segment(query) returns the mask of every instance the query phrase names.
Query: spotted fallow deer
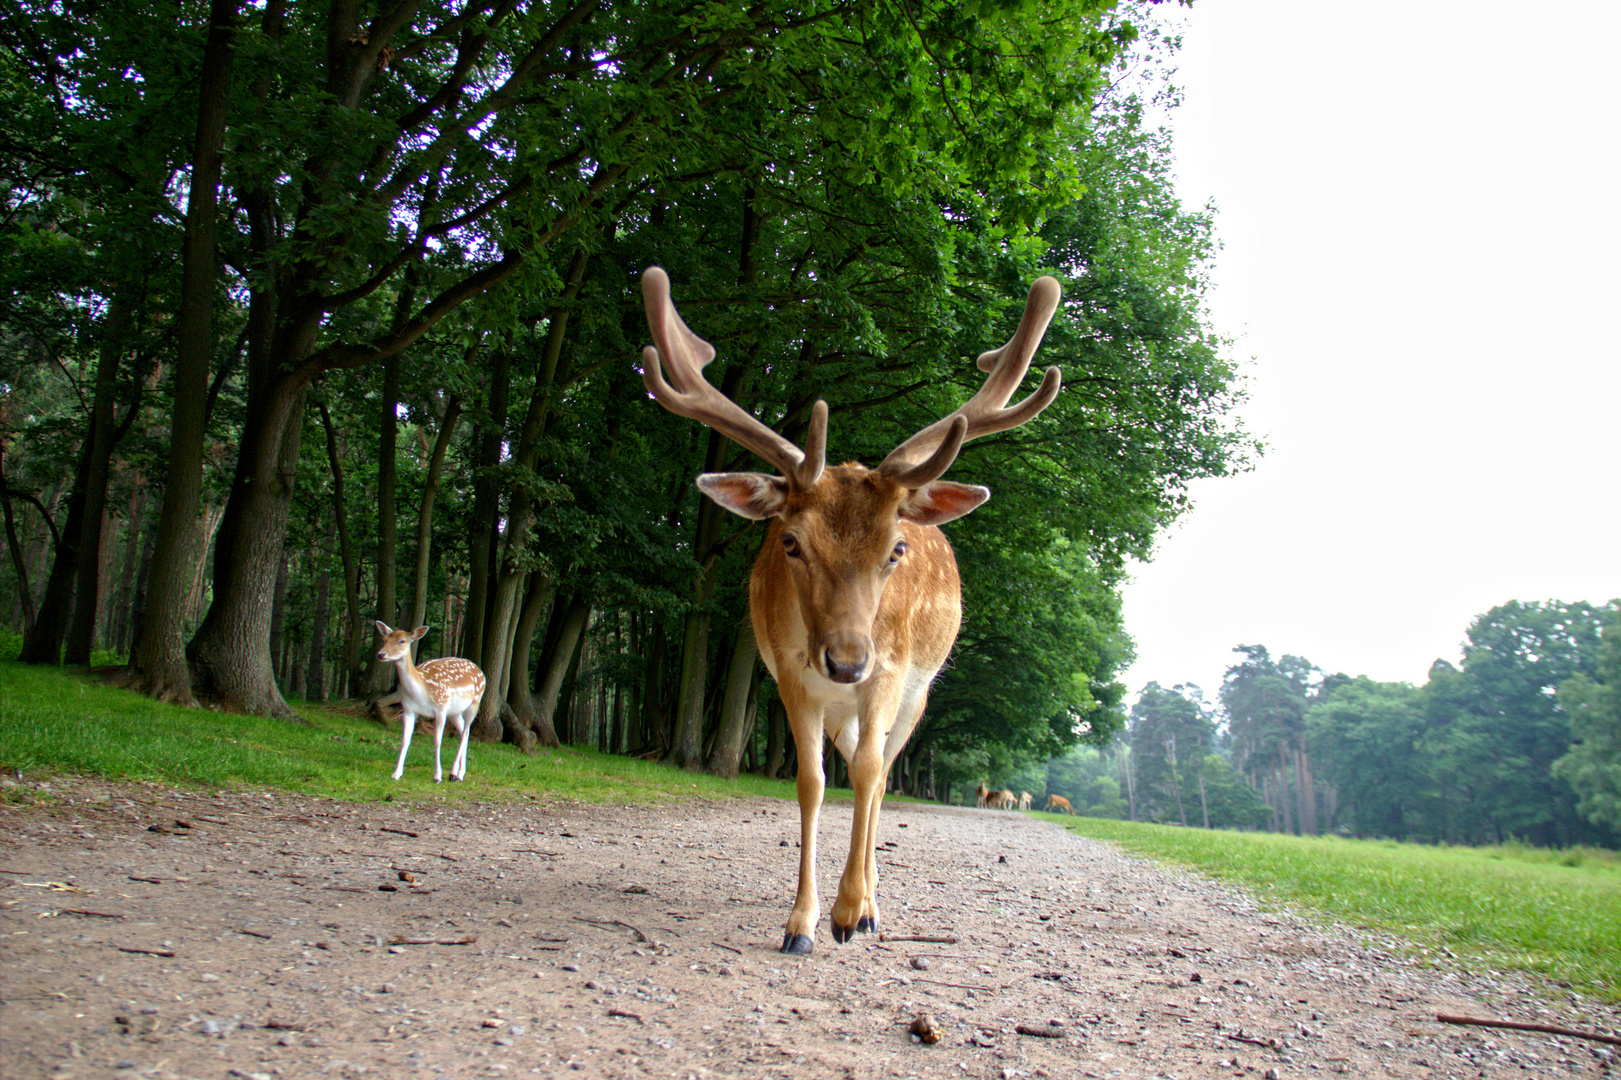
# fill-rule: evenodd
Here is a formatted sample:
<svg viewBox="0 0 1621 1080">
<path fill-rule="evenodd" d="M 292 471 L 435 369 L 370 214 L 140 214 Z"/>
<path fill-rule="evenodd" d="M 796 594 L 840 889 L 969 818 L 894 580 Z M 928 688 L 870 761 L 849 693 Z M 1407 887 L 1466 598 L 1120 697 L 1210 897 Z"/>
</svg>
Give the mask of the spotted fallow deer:
<svg viewBox="0 0 1621 1080">
<path fill-rule="evenodd" d="M 983 781 L 979 785 L 976 792 L 978 808 L 988 808 L 992 792 Z"/>
<path fill-rule="evenodd" d="M 853 835 L 831 915 L 832 935 L 839 944 L 877 928 L 875 839 L 888 770 L 920 718 L 930 686 L 953 647 L 961 619 L 960 579 L 952 550 L 938 526 L 968 513 L 990 497 L 988 489 L 940 480 L 966 440 L 1022 425 L 1048 407 L 1060 390 L 1059 370 L 1049 367 L 1038 390 L 1011 408 L 1006 405 L 1021 382 L 1061 297 L 1057 280 L 1044 276 L 1032 286 L 1022 321 L 1008 343 L 977 358 L 987 380 L 966 404 L 905 440 L 876 467 L 825 464 L 828 406 L 819 400 L 812 409 L 803 450 L 719 392 L 702 374 L 716 350 L 686 327 L 671 300 L 668 276 L 655 266 L 641 278 L 653 346 L 643 349 L 645 387 L 667 410 L 697 420 L 766 460 L 781 474 L 721 473 L 700 475 L 697 486 L 722 507 L 745 518 L 771 521 L 750 578 L 750 616 L 763 659 L 777 682 L 797 748 L 801 838 L 798 890 L 781 945 L 782 953 L 810 954 L 820 913 L 815 879 L 817 823 L 824 792 L 822 742 L 825 732 L 848 762 L 854 797 Z"/>
<path fill-rule="evenodd" d="M 395 663 L 398 676 L 402 715 L 402 743 L 393 779 L 401 779 L 418 716 L 433 716 L 434 722 L 435 756 L 435 783 L 442 783 L 441 744 L 447 720 L 453 723 L 460 736 L 460 745 L 452 766 L 450 780 L 465 780 L 469 736 L 485 687 L 485 677 L 477 665 L 465 659 L 452 657 L 430 660 L 418 667 L 411 661 L 411 646 L 430 630 L 425 625 L 410 631 L 393 629 L 377 620 L 375 626 L 382 639 L 378 659 Z"/>
<path fill-rule="evenodd" d="M 1061 811 L 1070 814 L 1074 814 L 1070 801 L 1063 797 L 1055 794 L 1049 794 L 1047 802 L 1044 808 L 1046 812 L 1057 812 Z"/>
</svg>

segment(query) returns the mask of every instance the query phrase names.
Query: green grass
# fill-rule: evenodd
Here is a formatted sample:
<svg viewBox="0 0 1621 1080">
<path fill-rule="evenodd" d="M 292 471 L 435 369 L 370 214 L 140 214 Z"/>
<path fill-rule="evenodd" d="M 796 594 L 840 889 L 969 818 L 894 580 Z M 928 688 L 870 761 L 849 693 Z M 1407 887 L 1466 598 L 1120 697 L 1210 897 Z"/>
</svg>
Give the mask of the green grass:
<svg viewBox="0 0 1621 1080">
<path fill-rule="evenodd" d="M 476 743 L 470 747 L 467 781 L 434 785 L 432 739 L 420 733 L 413 739 L 403 779 L 390 779 L 399 746 L 399 727 L 372 721 L 353 708 L 290 702 L 305 724 L 161 704 L 105 685 L 90 675 L 0 661 L 0 769 L 9 774 L 77 774 L 205 788 L 275 788 L 351 801 L 410 800 L 440 802 L 534 798 L 613 803 L 663 802 L 691 796 L 730 798 L 759 795 L 792 799 L 794 784 L 748 776 L 732 782 L 638 760 L 568 747 L 525 755 L 509 744 Z M 447 770 L 455 754 L 455 738 L 447 731 L 442 761 Z"/>
<path fill-rule="evenodd" d="M 1421 955 L 1451 954 L 1468 967 L 1530 971 L 1609 1001 L 1621 1001 L 1621 857 L 1598 849 L 1547 850 L 1515 845 L 1481 849 L 1204 830 L 1045 814 L 1079 834 L 1116 843 L 1127 851 L 1194 868 L 1210 876 L 1243 885 L 1271 904 L 1309 910 L 1355 925 L 1388 932 L 1415 944 Z"/>
</svg>

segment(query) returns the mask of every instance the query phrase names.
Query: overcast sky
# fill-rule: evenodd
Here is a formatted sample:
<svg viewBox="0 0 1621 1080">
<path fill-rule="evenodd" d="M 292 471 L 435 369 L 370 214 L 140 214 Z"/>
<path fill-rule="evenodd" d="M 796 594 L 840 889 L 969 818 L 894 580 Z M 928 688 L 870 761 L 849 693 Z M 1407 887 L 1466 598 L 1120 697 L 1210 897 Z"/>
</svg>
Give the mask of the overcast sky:
<svg viewBox="0 0 1621 1080">
<path fill-rule="evenodd" d="M 1379 0 L 1335 5 L 1269 0 L 1198 0 L 1192 10 L 1158 7 L 1185 28 L 1178 77 L 1186 102 L 1172 115 L 1183 204 L 1215 203 L 1222 244 L 1210 312 L 1250 377 L 1245 421 L 1270 447 L 1252 474 L 1197 485 L 1194 506 L 1125 590 L 1125 618 L 1139 657 L 1124 678 L 1133 695 L 1147 683 L 1198 683 L 1212 700 L 1240 642 L 1305 657 L 1326 671 L 1422 684 L 1434 659 L 1457 661 L 1471 619 L 1506 600 L 1604 601 L 1621 596 L 1621 103 L 1614 50 L 1621 39 L 1621 4 L 1606 0 L 1550 5 Z"/>
</svg>

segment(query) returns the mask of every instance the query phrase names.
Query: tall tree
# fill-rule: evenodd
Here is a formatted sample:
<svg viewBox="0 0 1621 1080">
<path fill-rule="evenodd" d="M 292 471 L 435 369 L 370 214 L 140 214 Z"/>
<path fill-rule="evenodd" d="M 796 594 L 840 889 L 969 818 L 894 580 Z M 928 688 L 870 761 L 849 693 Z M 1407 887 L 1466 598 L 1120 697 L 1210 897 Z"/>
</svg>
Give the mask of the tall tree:
<svg viewBox="0 0 1621 1080">
<path fill-rule="evenodd" d="M 1580 675 L 1592 678 L 1598 671 L 1600 635 L 1609 610 L 1586 603 L 1512 601 L 1493 608 L 1469 626 L 1461 670 L 1434 669 L 1425 690 L 1427 715 L 1433 730 L 1425 744 L 1445 782 L 1468 800 L 1468 822 L 1463 838 L 1502 841 L 1516 836 L 1541 844 L 1570 844 L 1589 840 L 1589 825 L 1576 813 L 1574 791 L 1551 767 L 1571 746 L 1571 724 L 1557 697 L 1558 686 Z"/>
<path fill-rule="evenodd" d="M 1554 775 L 1568 782 L 1578 795 L 1578 811 L 1590 821 L 1621 835 L 1621 603 L 1611 602 L 1609 620 L 1604 629 L 1594 674 L 1578 673 L 1558 685 L 1558 704 L 1570 721 L 1573 745 L 1553 766 Z"/>
<path fill-rule="evenodd" d="M 158 698 L 194 703 L 192 683 L 182 646 L 183 617 L 194 571 L 210 359 L 214 341 L 215 294 L 218 288 L 217 235 L 219 199 L 237 34 L 237 0 L 213 0 L 199 71 L 199 97 L 182 255 L 182 291 L 176 321 L 178 326 L 169 448 L 169 466 L 147 587 L 146 618 L 124 682 Z M 272 559 L 260 568 L 272 589 L 275 578 Z M 268 652 L 268 603 L 264 651 Z"/>
</svg>

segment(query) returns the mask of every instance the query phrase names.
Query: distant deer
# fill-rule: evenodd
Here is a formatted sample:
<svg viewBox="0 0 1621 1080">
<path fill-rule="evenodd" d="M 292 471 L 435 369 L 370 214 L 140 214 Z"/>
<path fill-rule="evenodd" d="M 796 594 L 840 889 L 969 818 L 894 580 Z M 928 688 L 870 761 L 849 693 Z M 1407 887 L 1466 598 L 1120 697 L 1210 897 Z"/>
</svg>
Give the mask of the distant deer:
<svg viewBox="0 0 1621 1080">
<path fill-rule="evenodd" d="M 422 625 L 413 631 L 395 630 L 379 620 L 375 625 L 383 640 L 377 658 L 395 663 L 399 679 L 402 715 L 402 743 L 393 779 L 401 779 L 418 716 L 432 716 L 434 720 L 435 756 L 435 783 L 442 782 L 441 745 L 447 720 L 451 721 L 460 735 L 460 746 L 452 765 L 450 780 L 465 780 L 469 736 L 486 684 L 485 676 L 475 664 L 463 658 L 437 658 L 416 667 L 411 658 L 411 648 L 430 628 Z"/>
<path fill-rule="evenodd" d="M 932 681 L 950 654 L 961 622 L 961 582 L 951 548 L 938 526 L 970 512 L 991 496 L 988 489 L 940 480 L 966 440 L 1016 427 L 1039 414 L 1060 392 L 1059 371 L 1049 367 L 1039 389 L 1011 409 L 1005 406 L 1021 382 L 1061 297 L 1057 280 L 1042 277 L 1032 286 L 1021 324 L 1004 347 L 980 355 L 977 366 L 989 376 L 967 404 L 903 441 L 874 471 L 856 463 L 826 466 L 828 407 L 819 400 L 811 410 L 805 447 L 798 447 L 717 390 L 702 376 L 716 349 L 685 326 L 671 299 L 668 276 L 653 266 L 641 278 L 653 346 L 643 349 L 645 387 L 666 409 L 700 422 L 769 462 L 780 474 L 722 473 L 699 476 L 697 486 L 722 507 L 745 518 L 771 521 L 750 577 L 750 607 L 754 633 L 788 715 L 797 753 L 801 840 L 798 892 L 785 928 L 781 952 L 811 953 L 820 912 L 815 881 L 817 823 L 824 792 L 823 733 L 848 761 L 854 799 L 852 838 L 830 921 L 835 942 L 878 929 L 875 842 L 887 773 L 922 714 Z"/>
<path fill-rule="evenodd" d="M 992 792 L 983 781 L 979 785 L 976 792 L 977 800 L 977 806 L 980 808 L 988 808 Z"/>
<path fill-rule="evenodd" d="M 1019 801 L 1018 810 L 1025 811 L 1031 809 L 1033 798 L 1032 792 L 1022 792 L 1019 797 Z"/>
<path fill-rule="evenodd" d="M 1060 811 L 1073 815 L 1073 810 L 1069 801 L 1064 797 L 1054 794 L 1049 794 L 1046 805 L 1044 809 L 1049 812 L 1056 812 Z"/>
</svg>

